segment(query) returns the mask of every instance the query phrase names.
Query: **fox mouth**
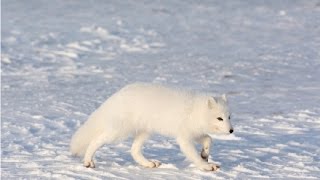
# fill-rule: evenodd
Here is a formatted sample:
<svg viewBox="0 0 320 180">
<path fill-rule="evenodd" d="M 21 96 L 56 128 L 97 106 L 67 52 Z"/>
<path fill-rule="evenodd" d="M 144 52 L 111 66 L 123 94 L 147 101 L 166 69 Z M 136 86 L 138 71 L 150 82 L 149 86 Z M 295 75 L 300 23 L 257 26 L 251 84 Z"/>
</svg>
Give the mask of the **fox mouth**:
<svg viewBox="0 0 320 180">
<path fill-rule="evenodd" d="M 215 126 L 213 126 L 211 130 L 212 133 L 217 134 L 232 134 L 230 132 L 225 130 L 221 130 L 219 127 Z"/>
</svg>

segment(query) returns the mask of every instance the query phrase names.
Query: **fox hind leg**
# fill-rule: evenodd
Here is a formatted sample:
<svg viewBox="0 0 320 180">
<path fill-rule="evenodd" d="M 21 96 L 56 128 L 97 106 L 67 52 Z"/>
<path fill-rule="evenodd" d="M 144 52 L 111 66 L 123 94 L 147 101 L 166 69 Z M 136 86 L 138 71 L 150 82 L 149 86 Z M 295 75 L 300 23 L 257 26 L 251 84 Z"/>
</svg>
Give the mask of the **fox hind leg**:
<svg viewBox="0 0 320 180">
<path fill-rule="evenodd" d="M 83 161 L 84 161 L 84 166 L 88 168 L 94 168 L 95 166 L 93 159 L 94 155 L 97 150 L 98 149 L 102 146 L 107 143 L 110 143 L 114 141 L 114 137 L 112 134 L 108 133 L 104 133 L 100 135 L 92 140 L 87 148 Z"/>
<path fill-rule="evenodd" d="M 140 132 L 138 133 L 137 133 L 134 139 L 131 150 L 131 154 L 134 160 L 139 164 L 145 167 L 151 168 L 155 168 L 160 166 L 161 164 L 160 162 L 150 161 L 143 156 L 142 151 L 142 147 L 144 142 L 148 139 L 150 135 L 146 132 Z"/>
</svg>

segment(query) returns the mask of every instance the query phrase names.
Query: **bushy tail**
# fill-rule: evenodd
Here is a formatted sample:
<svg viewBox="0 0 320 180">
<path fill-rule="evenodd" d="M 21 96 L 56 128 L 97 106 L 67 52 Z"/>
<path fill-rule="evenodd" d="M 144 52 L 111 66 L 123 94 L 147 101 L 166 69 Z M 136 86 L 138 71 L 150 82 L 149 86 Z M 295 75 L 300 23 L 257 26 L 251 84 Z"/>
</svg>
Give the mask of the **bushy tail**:
<svg viewBox="0 0 320 180">
<path fill-rule="evenodd" d="M 73 136 L 71 140 L 70 146 L 70 150 L 73 155 L 79 156 L 83 157 L 87 149 L 87 148 L 92 140 L 97 137 L 102 133 L 103 129 L 103 127 L 99 123 L 97 119 L 94 119 L 91 117 L 79 128 Z"/>
</svg>

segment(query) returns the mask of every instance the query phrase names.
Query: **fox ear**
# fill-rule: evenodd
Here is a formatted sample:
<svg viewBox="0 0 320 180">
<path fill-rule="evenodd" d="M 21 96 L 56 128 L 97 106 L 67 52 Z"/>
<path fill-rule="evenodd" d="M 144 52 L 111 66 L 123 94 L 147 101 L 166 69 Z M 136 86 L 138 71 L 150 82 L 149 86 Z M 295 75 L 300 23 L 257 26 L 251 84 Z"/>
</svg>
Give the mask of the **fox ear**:
<svg viewBox="0 0 320 180">
<path fill-rule="evenodd" d="M 207 101 L 207 102 L 209 109 L 212 109 L 215 103 L 216 104 L 217 103 L 216 99 L 214 97 L 210 97 Z"/>
<path fill-rule="evenodd" d="M 229 101 L 227 99 L 227 95 L 225 93 L 224 95 L 223 93 L 222 98 L 225 102 Z"/>
</svg>

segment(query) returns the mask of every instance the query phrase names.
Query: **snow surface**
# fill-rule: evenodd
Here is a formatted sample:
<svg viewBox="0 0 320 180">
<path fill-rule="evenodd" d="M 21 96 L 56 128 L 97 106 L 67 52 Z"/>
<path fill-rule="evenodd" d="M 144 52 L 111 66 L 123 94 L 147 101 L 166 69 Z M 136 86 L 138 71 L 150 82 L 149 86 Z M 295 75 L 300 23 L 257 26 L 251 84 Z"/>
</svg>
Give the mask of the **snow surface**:
<svg viewBox="0 0 320 180">
<path fill-rule="evenodd" d="M 194 0 L 178 1 L 109 1 L 89 0 L 67 1 L 60 0 L 42 1 L 32 0 L 28 1 L 2 0 L 1 57 L 1 178 L 6 179 L 48 179 L 248 179 L 271 178 L 320 179 L 320 80 L 320 1 L 311 0 L 305 1 L 286 0 L 282 1 L 198 1 Z M 135 81 L 160 83 L 215 94 L 228 93 L 232 112 L 232 120 L 235 132 L 232 136 L 216 136 L 211 153 L 211 161 L 222 166 L 218 172 L 201 172 L 188 162 L 173 139 L 156 135 L 147 143 L 144 150 L 147 157 L 161 161 L 163 165 L 157 169 L 147 169 L 139 166 L 134 162 L 129 153 L 132 139 L 116 144 L 106 145 L 96 153 L 96 169 L 88 169 L 82 166 L 81 159 L 71 156 L 68 147 L 71 136 L 86 119 L 105 99 L 122 86 Z"/>
</svg>

